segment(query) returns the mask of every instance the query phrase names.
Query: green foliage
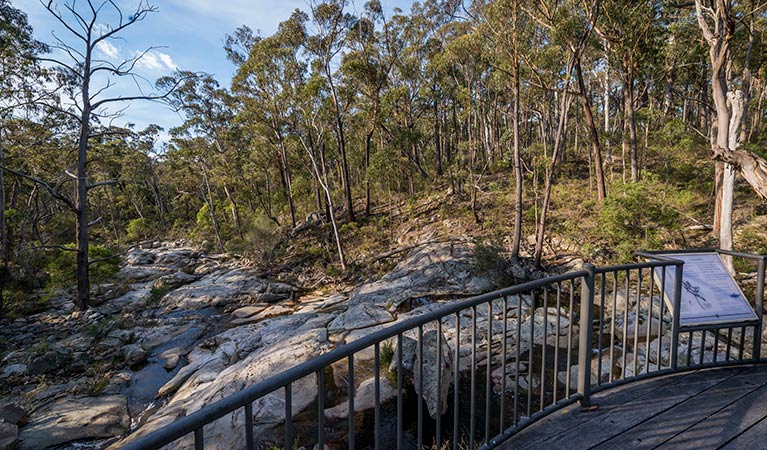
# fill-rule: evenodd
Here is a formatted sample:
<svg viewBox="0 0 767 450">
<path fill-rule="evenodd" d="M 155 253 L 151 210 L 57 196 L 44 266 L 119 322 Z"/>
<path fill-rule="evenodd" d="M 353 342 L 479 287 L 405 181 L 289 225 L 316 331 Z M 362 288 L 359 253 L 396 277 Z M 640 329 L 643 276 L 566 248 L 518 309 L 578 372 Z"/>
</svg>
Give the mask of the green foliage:
<svg viewBox="0 0 767 450">
<path fill-rule="evenodd" d="M 474 255 L 476 262 L 478 271 L 494 279 L 498 285 L 504 285 L 511 281 L 505 273 L 506 264 L 500 253 L 502 249 L 501 245 L 497 243 L 480 240 L 476 240 L 474 248 Z"/>
<path fill-rule="evenodd" d="M 46 268 L 50 281 L 48 287 L 53 288 L 62 288 L 71 286 L 75 283 L 76 267 L 76 246 L 73 244 L 68 244 L 62 249 L 57 249 L 48 261 Z M 120 258 L 114 255 L 113 251 L 103 246 L 95 245 L 89 245 L 89 260 L 92 261 L 89 272 L 91 281 L 94 284 L 102 283 L 112 279 L 119 269 L 119 264 Z"/>
<path fill-rule="evenodd" d="M 204 202 L 196 214 L 195 228 L 193 229 L 193 234 L 200 239 L 205 240 L 211 240 L 215 239 L 215 232 L 210 214 L 210 210 L 208 204 Z"/>
<path fill-rule="evenodd" d="M 765 230 L 755 226 L 750 226 L 742 229 L 735 237 L 735 248 L 742 252 L 761 255 L 767 255 L 767 239 L 765 239 Z"/>
<path fill-rule="evenodd" d="M 32 349 L 32 350 L 35 354 L 40 355 L 45 354 L 49 352 L 51 348 L 50 343 L 46 340 L 41 338 L 41 340 L 36 343 Z"/>
<path fill-rule="evenodd" d="M 129 241 L 133 242 L 145 240 L 151 237 L 154 232 L 150 223 L 145 217 L 141 217 L 129 221 L 126 230 L 126 236 Z"/>
<path fill-rule="evenodd" d="M 155 304 L 159 302 L 169 291 L 169 289 L 162 287 L 157 287 L 153 286 L 151 289 L 147 298 L 147 303 L 151 304 Z"/>
<path fill-rule="evenodd" d="M 114 325 L 114 321 L 106 317 L 104 317 L 93 323 L 86 325 L 84 329 L 84 333 L 89 336 L 93 338 L 98 340 L 103 338 L 113 329 Z"/>
<path fill-rule="evenodd" d="M 659 249 L 679 227 L 679 211 L 687 194 L 656 180 L 649 173 L 642 181 L 635 183 L 613 183 L 608 190 L 609 194 L 599 215 L 600 230 L 620 260 L 627 261 L 632 259 L 634 251 L 638 249 Z"/>
</svg>

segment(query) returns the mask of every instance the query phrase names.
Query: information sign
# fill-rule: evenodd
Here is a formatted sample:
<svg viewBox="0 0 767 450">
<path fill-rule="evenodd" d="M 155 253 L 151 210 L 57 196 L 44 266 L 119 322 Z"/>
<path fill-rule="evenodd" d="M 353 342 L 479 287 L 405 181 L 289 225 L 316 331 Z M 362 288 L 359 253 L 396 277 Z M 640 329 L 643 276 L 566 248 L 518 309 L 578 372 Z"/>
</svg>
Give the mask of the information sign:
<svg viewBox="0 0 767 450">
<path fill-rule="evenodd" d="M 724 265 L 718 253 L 673 253 L 658 255 L 684 261 L 682 283 L 680 325 L 687 326 L 757 320 L 757 316 L 743 293 Z M 676 276 L 674 265 L 665 268 L 665 290 L 664 301 L 672 312 Z M 654 276 L 657 286 L 661 285 L 663 267 L 657 267 L 654 271 Z"/>
</svg>

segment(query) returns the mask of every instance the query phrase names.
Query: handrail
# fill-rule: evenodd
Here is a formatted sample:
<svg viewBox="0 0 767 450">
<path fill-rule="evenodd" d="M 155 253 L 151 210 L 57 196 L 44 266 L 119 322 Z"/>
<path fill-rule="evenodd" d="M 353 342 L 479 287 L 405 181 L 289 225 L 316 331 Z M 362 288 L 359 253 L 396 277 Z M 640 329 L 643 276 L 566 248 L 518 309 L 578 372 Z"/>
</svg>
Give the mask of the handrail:
<svg viewBox="0 0 767 450">
<path fill-rule="evenodd" d="M 437 340 L 438 370 L 442 368 L 442 320 L 455 314 L 454 373 L 453 385 L 454 431 L 458 426 L 458 364 L 462 344 L 459 334 L 466 332 L 461 323 L 461 312 L 471 311 L 471 378 L 470 443 L 476 438 L 475 419 L 475 383 L 477 340 L 477 306 L 488 304 L 487 331 L 485 418 L 490 414 L 490 374 L 494 356 L 500 356 L 503 371 L 501 392 L 507 392 L 507 342 L 509 333 L 517 338 L 513 420 L 510 426 L 504 426 L 505 395 L 501 395 L 500 431 L 491 437 L 489 421 L 485 420 L 485 440 L 481 448 L 492 448 L 514 433 L 547 414 L 577 400 L 584 406 L 590 405 L 590 394 L 629 381 L 708 366 L 703 360 L 708 332 L 715 338 L 713 364 L 717 366 L 718 344 L 722 332 L 727 330 L 727 358 L 718 364 L 745 364 L 759 360 L 762 322 L 766 256 L 721 251 L 732 256 L 749 258 L 758 261 L 756 308 L 759 323 L 727 323 L 681 330 L 678 315 L 664 310 L 662 298 L 659 305 L 657 361 L 653 367 L 649 364 L 650 336 L 654 314 L 652 282 L 643 285 L 644 273 L 661 267 L 664 280 L 667 267 L 674 267 L 677 275 L 673 305 L 675 312 L 680 310 L 683 261 L 649 252 L 636 252 L 637 256 L 650 258 L 649 261 L 598 268 L 586 263 L 582 270 L 544 278 L 446 304 L 345 344 L 196 411 L 121 447 L 125 450 L 157 449 L 193 433 L 196 448 L 203 448 L 203 426 L 245 407 L 247 447 L 253 449 L 252 422 L 252 405 L 256 400 L 284 388 L 286 392 L 286 447 L 292 445 L 291 385 L 295 382 L 314 373 L 318 376 L 318 413 L 319 443 L 323 442 L 324 405 L 323 370 L 342 359 L 349 359 L 350 376 L 349 401 L 350 411 L 354 411 L 354 354 L 375 346 L 376 426 L 378 428 L 379 346 L 385 341 L 397 337 L 399 362 L 397 369 L 398 447 L 402 447 L 402 338 L 406 332 L 418 329 L 419 364 L 423 365 L 423 327 L 436 321 L 440 326 Z M 562 307 L 568 308 L 567 299 L 563 303 L 560 296 L 565 282 L 569 282 L 569 320 L 580 327 L 577 363 L 570 363 L 574 347 L 572 327 L 567 328 L 567 345 L 561 344 L 560 324 Z M 504 299 L 502 356 L 490 354 L 494 335 L 493 301 Z M 524 355 L 527 368 L 527 415 L 517 417 L 520 398 L 520 361 Z M 556 341 L 553 358 L 547 359 L 549 306 L 556 306 Z M 529 348 L 522 352 L 522 295 L 531 295 L 529 320 L 525 324 L 529 339 Z M 661 362 L 661 345 L 664 337 L 663 322 L 671 321 L 669 359 L 667 365 Z M 518 296 L 516 330 L 507 330 L 508 298 Z M 640 305 L 646 300 L 650 302 L 643 307 L 648 311 L 646 343 L 639 342 Z M 622 364 L 614 352 L 617 319 L 622 319 Z M 540 410 L 536 411 L 532 404 L 535 370 L 540 370 Z M 558 355 L 560 348 L 567 352 L 566 382 L 559 381 Z M 699 365 L 691 361 L 694 332 L 702 336 Z M 753 326 L 755 336 L 750 359 L 744 352 L 745 330 Z M 680 334 L 687 338 L 688 347 L 685 362 L 680 365 Z M 734 337 L 739 338 L 739 358 L 730 360 L 730 349 Z M 625 290 L 626 301 L 622 311 L 615 308 L 618 290 Z M 543 330 L 536 333 L 537 306 L 543 306 Z M 349 414 L 349 445 L 354 448 L 354 413 Z M 627 340 L 629 312 L 634 315 L 633 343 Z M 577 393 L 570 383 L 570 369 L 578 366 Z M 644 371 L 638 367 L 637 350 L 643 346 L 645 351 Z M 627 351 L 633 347 L 633 375 L 628 373 Z M 422 403 L 418 403 L 418 438 L 421 443 Z M 606 297 L 606 287 L 612 279 L 612 309 L 608 310 L 610 299 Z M 547 364 L 553 364 L 554 380 L 547 380 Z M 534 363 L 533 352 L 537 345 L 542 356 Z M 605 364 L 610 371 L 609 381 L 602 380 Z M 598 316 L 594 312 L 596 296 L 601 297 Z M 603 348 L 603 337 L 610 336 L 610 348 Z M 436 442 L 442 442 L 439 416 Z M 582 286 L 580 295 L 574 293 L 576 281 Z M 593 368 L 598 368 L 596 379 L 590 379 Z M 615 378 L 612 371 L 619 366 L 621 372 Z M 630 306 L 630 294 L 635 296 L 634 306 Z M 557 397 L 563 386 L 565 391 L 563 397 Z M 592 358 L 592 350 L 597 350 L 597 357 Z M 662 296 L 665 285 L 658 287 Z M 580 296 L 579 306 L 573 301 Z"/>
<path fill-rule="evenodd" d="M 181 418 L 159 430 L 121 447 L 122 450 L 140 450 L 148 448 L 157 448 L 169 444 L 203 426 L 260 398 L 285 386 L 291 382 L 302 378 L 373 345 L 430 322 L 490 301 L 523 293 L 530 290 L 561 281 L 565 281 L 585 276 L 587 271 L 581 270 L 540 279 L 462 300 L 409 319 L 362 337 L 350 343 L 342 345 L 327 353 L 323 354 L 274 376 L 255 384 L 189 415 Z"/>
</svg>

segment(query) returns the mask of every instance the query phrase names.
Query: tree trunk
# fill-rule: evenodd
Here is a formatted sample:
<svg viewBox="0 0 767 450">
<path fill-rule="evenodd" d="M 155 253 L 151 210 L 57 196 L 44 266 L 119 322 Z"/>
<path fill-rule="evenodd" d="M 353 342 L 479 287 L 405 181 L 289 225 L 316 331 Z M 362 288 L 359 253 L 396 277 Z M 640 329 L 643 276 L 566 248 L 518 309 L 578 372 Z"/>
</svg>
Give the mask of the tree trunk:
<svg viewBox="0 0 767 450">
<path fill-rule="evenodd" d="M 330 67 L 326 64 L 325 71 L 328 78 L 331 95 L 335 111 L 336 125 L 336 135 L 339 152 L 341 156 L 342 174 L 342 178 L 344 190 L 346 207 L 347 211 L 347 216 L 350 222 L 356 222 L 353 206 L 353 200 L 351 190 L 351 184 L 346 147 L 343 118 L 342 118 L 340 106 L 335 86 L 332 79 L 332 75 L 330 71 Z"/>
<path fill-rule="evenodd" d="M 638 182 L 640 178 L 638 155 L 636 123 L 635 119 L 634 96 L 634 85 L 633 76 L 627 76 L 628 78 L 624 85 L 625 96 L 624 119 L 626 123 L 626 127 L 629 133 L 628 138 L 628 146 L 630 157 L 631 181 Z"/>
<path fill-rule="evenodd" d="M 90 45 L 85 55 L 84 78 L 82 84 L 82 113 L 80 119 L 80 127 L 78 139 L 76 192 L 76 212 L 77 216 L 76 233 L 77 240 L 76 269 L 77 286 L 76 309 L 80 311 L 87 310 L 89 305 L 90 282 L 89 275 L 89 236 L 88 232 L 87 181 L 87 154 L 90 131 L 89 123 L 91 111 L 89 88 L 91 68 L 91 56 Z"/>
<path fill-rule="evenodd" d="M 589 99 L 586 90 L 581 67 L 581 63 L 578 59 L 575 64 L 575 68 L 580 92 L 580 98 L 587 126 L 589 131 L 592 144 L 592 156 L 594 163 L 595 174 L 597 187 L 598 200 L 601 202 L 605 200 L 606 192 L 601 153 L 601 148 L 596 124 L 592 112 Z"/>
<path fill-rule="evenodd" d="M 441 142 L 440 125 L 440 115 L 439 110 L 438 103 L 436 100 L 434 103 L 434 143 L 435 147 L 436 167 L 436 173 L 437 177 L 442 177 L 443 173 L 442 152 Z"/>
<path fill-rule="evenodd" d="M 520 109 L 520 101 L 519 97 L 520 93 L 519 66 L 519 61 L 515 58 L 513 70 L 514 82 L 513 119 L 513 158 L 515 178 L 515 197 L 514 224 L 512 240 L 512 259 L 519 259 L 522 231 L 523 186 L 523 176 L 520 149 L 519 131 Z"/>
<path fill-rule="evenodd" d="M 238 205 L 234 196 L 230 191 L 228 186 L 225 182 L 223 186 L 226 195 L 232 206 L 232 216 L 238 235 L 240 239 L 244 239 L 241 223 Z"/>
<path fill-rule="evenodd" d="M 548 213 L 550 205 L 552 186 L 556 174 L 557 164 L 559 157 L 559 150 L 566 135 L 567 126 L 570 106 L 573 99 L 567 91 L 569 84 L 569 76 L 564 87 L 559 109 L 559 121 L 554 141 L 553 150 L 549 167 L 546 176 L 544 191 L 544 197 L 540 213 L 538 225 L 536 232 L 536 242 L 534 254 L 534 263 L 536 267 L 540 267 Z M 572 74 L 572 60 L 568 68 L 567 75 Z"/>
<path fill-rule="evenodd" d="M 284 178 L 283 179 L 286 191 L 286 196 L 288 201 L 291 218 L 291 224 L 294 229 L 296 226 L 296 217 L 294 204 L 292 190 L 292 182 L 287 154 L 283 136 L 277 132 L 280 151 L 281 170 Z"/>
<path fill-rule="evenodd" d="M 604 88 L 603 94 L 604 100 L 604 132 L 609 135 L 610 127 L 609 111 L 610 109 L 610 91 L 609 64 L 609 53 L 610 52 L 606 51 L 605 56 L 605 61 Z M 608 44 L 606 38 L 604 41 L 606 48 Z"/>
<path fill-rule="evenodd" d="M 2 266 L 0 269 L 0 318 L 4 313 L 4 290 L 8 274 L 8 249 L 9 245 L 6 226 L 5 203 L 4 171 L 0 169 L 0 262 Z M 3 124 L 0 122 L 0 166 L 4 165 L 3 152 Z"/>
<path fill-rule="evenodd" d="M 372 142 L 373 135 L 375 131 L 375 117 L 370 128 L 365 137 L 364 168 L 365 172 L 365 217 L 370 216 L 371 206 L 371 200 L 370 177 L 369 171 Z"/>
<path fill-rule="evenodd" d="M 202 167 L 204 182 L 205 182 L 206 192 L 207 195 L 204 196 L 206 203 L 208 204 L 209 212 L 216 237 L 219 250 L 222 254 L 225 251 L 224 246 L 215 212 L 215 206 L 213 197 L 207 173 L 207 171 L 204 166 Z"/>
</svg>

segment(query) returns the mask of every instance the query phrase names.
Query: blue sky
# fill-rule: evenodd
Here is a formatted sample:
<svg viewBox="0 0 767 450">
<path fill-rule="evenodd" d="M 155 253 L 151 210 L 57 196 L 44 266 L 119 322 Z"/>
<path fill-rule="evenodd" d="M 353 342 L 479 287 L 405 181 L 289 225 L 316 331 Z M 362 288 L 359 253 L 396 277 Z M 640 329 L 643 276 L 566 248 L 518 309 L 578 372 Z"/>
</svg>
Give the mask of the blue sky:
<svg viewBox="0 0 767 450">
<path fill-rule="evenodd" d="M 294 9 L 308 10 L 307 0 L 156 0 L 150 3 L 158 8 L 158 12 L 148 15 L 146 19 L 129 27 L 120 34 L 123 39 L 109 41 L 98 49 L 97 56 L 116 63 L 153 47 L 157 47 L 141 58 L 135 71 L 145 79 L 138 87 L 129 79 L 118 79 L 106 96 L 135 95 L 140 87 L 147 93 L 156 79 L 178 69 L 212 73 L 221 84 L 228 87 L 234 68 L 226 58 L 223 49 L 224 37 L 243 24 L 264 35 L 269 35 L 276 31 L 278 24 L 289 17 Z M 166 106 L 152 102 L 136 101 L 128 105 L 122 116 L 113 122 L 119 126 L 133 122 L 139 130 L 152 123 L 160 125 L 167 130 L 182 123 L 181 117 Z M 13 6 L 26 13 L 38 39 L 47 43 L 53 43 L 53 34 L 70 43 L 70 35 L 56 21 L 38 0 L 11 0 Z M 388 15 L 397 7 L 409 12 L 411 0 L 382 0 L 382 5 Z M 138 0 L 116 0 L 117 5 L 127 14 L 138 6 Z M 350 11 L 363 9 L 364 0 L 349 4 Z M 102 23 L 117 24 L 116 16 L 106 15 Z M 88 7 L 86 0 L 76 1 L 78 11 Z M 63 2 L 59 0 L 59 9 L 64 13 Z M 95 5 L 102 0 L 94 0 Z"/>
</svg>

